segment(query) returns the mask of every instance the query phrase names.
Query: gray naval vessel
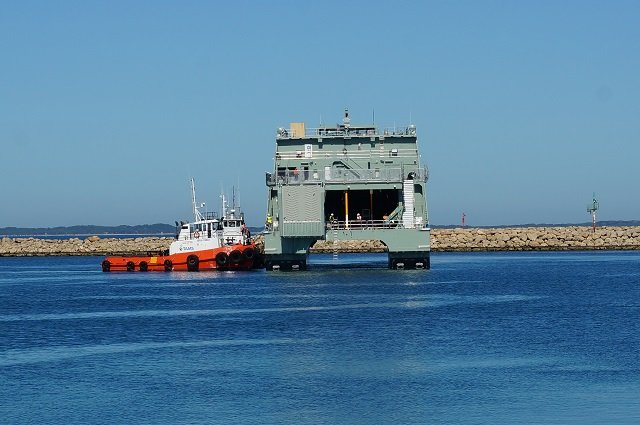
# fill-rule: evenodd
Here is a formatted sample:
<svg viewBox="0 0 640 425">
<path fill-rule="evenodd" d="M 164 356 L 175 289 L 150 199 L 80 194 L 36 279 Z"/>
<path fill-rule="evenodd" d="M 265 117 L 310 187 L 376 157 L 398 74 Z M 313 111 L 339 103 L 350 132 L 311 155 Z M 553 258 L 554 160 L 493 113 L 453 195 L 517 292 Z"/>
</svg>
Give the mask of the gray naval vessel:
<svg viewBox="0 0 640 425">
<path fill-rule="evenodd" d="M 374 125 L 351 125 L 349 113 L 346 109 L 341 124 L 310 129 L 306 128 L 304 123 L 291 123 L 290 128 L 279 128 L 277 132 L 274 170 L 266 174 L 268 201 L 264 239 L 265 263 L 267 270 L 306 269 L 309 247 L 318 240 L 334 241 L 351 240 L 381 240 L 388 248 L 388 267 L 394 269 L 430 268 L 430 233 L 426 203 L 426 186 L 428 171 L 420 162 L 415 124 L 400 128 L 379 129 Z"/>
</svg>

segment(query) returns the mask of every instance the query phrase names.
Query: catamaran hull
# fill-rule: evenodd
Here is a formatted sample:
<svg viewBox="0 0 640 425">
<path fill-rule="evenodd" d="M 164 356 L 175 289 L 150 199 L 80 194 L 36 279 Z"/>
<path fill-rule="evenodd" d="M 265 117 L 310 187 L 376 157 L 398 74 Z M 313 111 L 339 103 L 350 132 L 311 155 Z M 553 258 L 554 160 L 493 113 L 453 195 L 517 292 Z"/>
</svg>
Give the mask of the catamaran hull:
<svg viewBox="0 0 640 425">
<path fill-rule="evenodd" d="M 247 270 L 262 267 L 261 255 L 253 244 L 246 245 L 238 244 L 219 248 L 199 251 L 183 252 L 169 255 L 147 256 L 111 256 L 104 259 L 102 263 L 103 272 L 118 271 L 139 271 L 143 272 L 150 271 L 189 271 L 226 270 Z"/>
</svg>

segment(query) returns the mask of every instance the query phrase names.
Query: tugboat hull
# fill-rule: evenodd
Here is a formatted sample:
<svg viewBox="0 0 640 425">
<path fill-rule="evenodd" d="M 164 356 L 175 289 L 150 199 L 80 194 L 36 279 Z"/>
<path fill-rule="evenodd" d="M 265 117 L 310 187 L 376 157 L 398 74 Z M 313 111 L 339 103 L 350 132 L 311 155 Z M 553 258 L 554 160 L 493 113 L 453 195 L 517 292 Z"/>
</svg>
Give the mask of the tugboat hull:
<svg viewBox="0 0 640 425">
<path fill-rule="evenodd" d="M 202 251 L 179 253 L 169 255 L 147 256 L 115 256 L 107 257 L 102 263 L 103 272 L 120 271 L 138 271 L 142 272 L 151 271 L 192 271 L 190 272 L 213 270 L 249 270 L 261 266 L 260 254 L 254 244 L 245 245 L 237 244 L 220 248 Z"/>
</svg>

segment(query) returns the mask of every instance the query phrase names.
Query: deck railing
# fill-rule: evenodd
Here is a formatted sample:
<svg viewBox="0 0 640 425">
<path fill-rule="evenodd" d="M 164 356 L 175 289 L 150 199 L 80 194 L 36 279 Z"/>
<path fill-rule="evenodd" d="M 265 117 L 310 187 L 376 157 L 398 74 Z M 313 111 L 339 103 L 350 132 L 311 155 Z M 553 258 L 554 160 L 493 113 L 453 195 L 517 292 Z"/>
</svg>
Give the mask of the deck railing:
<svg viewBox="0 0 640 425">
<path fill-rule="evenodd" d="M 419 154 L 417 148 L 413 148 L 369 149 L 334 150 L 324 149 L 316 149 L 308 155 L 304 150 L 286 151 L 276 151 L 276 160 L 313 159 L 342 159 L 347 158 L 355 160 L 364 160 L 394 158 L 418 158 Z"/>
<path fill-rule="evenodd" d="M 376 127 L 365 127 L 351 126 L 347 127 L 343 126 L 331 127 L 305 128 L 304 134 L 293 128 L 278 128 L 276 135 L 277 139 L 315 138 L 332 137 L 374 137 L 397 136 L 416 136 L 416 129 L 415 125 L 402 126 L 386 127 L 379 129 Z"/>
<path fill-rule="evenodd" d="M 386 229 L 405 228 L 401 220 L 397 220 L 356 220 L 342 221 L 344 220 L 327 221 L 325 225 L 326 230 L 371 230 Z M 423 228 L 423 220 L 420 218 L 415 218 L 413 226 L 408 227 L 418 229 Z M 304 222 L 288 221 L 282 224 L 286 225 L 309 224 L 317 224 L 320 222 Z M 278 229 L 279 226 L 265 226 L 263 233 L 270 233 Z"/>
<path fill-rule="evenodd" d="M 428 177 L 428 172 L 426 168 L 419 168 L 405 173 L 403 168 L 358 169 L 351 168 L 332 168 L 328 169 L 300 171 L 287 172 L 283 175 L 274 175 L 271 173 L 266 173 L 266 186 L 300 184 L 319 184 L 323 183 L 327 184 L 360 183 L 401 183 L 411 173 L 414 180 L 421 182 L 425 182 Z"/>
<path fill-rule="evenodd" d="M 402 227 L 402 224 L 396 220 L 351 220 L 347 221 L 337 221 L 329 222 L 325 225 L 328 230 L 363 230 L 388 229 Z"/>
</svg>

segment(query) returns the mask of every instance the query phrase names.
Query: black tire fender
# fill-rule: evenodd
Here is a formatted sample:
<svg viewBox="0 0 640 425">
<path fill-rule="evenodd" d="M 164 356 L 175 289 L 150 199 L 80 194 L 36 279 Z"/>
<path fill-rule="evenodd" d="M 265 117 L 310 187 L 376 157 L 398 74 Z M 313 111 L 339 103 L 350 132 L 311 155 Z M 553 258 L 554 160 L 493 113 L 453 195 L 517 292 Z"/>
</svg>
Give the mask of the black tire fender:
<svg viewBox="0 0 640 425">
<path fill-rule="evenodd" d="M 227 254 L 224 252 L 219 252 L 215 257 L 217 265 L 221 267 L 226 266 L 228 262 L 229 258 Z"/>
<path fill-rule="evenodd" d="M 188 271 L 198 271 L 199 265 L 199 260 L 198 256 L 194 255 L 191 255 L 187 257 L 187 267 Z"/>
<path fill-rule="evenodd" d="M 171 271 L 173 267 L 172 262 L 172 261 L 167 259 L 167 260 L 164 261 L 164 270 L 167 272 Z"/>
<path fill-rule="evenodd" d="M 229 255 L 229 258 L 230 262 L 235 263 L 239 263 L 242 259 L 242 255 L 241 251 L 237 250 L 233 250 Z"/>
<path fill-rule="evenodd" d="M 254 259 L 255 255 L 255 250 L 252 248 L 248 248 L 243 251 L 243 255 L 247 260 L 251 260 Z"/>
</svg>

